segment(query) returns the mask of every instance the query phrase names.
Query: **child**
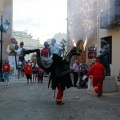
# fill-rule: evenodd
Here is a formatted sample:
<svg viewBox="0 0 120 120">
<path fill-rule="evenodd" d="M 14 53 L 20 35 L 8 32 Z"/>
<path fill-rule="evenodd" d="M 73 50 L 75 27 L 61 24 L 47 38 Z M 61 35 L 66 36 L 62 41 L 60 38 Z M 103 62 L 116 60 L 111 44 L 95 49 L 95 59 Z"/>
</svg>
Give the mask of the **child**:
<svg viewBox="0 0 120 120">
<path fill-rule="evenodd" d="M 24 67 L 25 73 L 27 79 L 27 83 L 29 83 L 29 79 L 32 84 L 32 67 L 29 63 L 28 61 L 27 63 Z"/>
<path fill-rule="evenodd" d="M 22 65 L 21 66 L 21 77 L 24 77 L 25 70 L 24 69 L 25 64 L 26 66 L 26 61 L 23 61 Z"/>
<path fill-rule="evenodd" d="M 37 68 L 36 63 L 33 63 L 32 71 L 33 77 L 33 83 L 35 81 L 36 83 L 36 79 L 38 72 L 38 66 Z"/>
<path fill-rule="evenodd" d="M 2 64 L 2 70 L 4 81 L 4 85 L 9 85 L 9 78 L 10 70 L 10 66 L 8 62 L 8 60 L 5 60 L 4 64 Z"/>
<path fill-rule="evenodd" d="M 22 62 L 19 60 L 18 63 L 18 79 L 20 79 L 21 71 Z"/>
<path fill-rule="evenodd" d="M 38 68 L 38 84 L 40 80 L 42 84 L 43 80 L 43 70 L 40 68 Z"/>
</svg>

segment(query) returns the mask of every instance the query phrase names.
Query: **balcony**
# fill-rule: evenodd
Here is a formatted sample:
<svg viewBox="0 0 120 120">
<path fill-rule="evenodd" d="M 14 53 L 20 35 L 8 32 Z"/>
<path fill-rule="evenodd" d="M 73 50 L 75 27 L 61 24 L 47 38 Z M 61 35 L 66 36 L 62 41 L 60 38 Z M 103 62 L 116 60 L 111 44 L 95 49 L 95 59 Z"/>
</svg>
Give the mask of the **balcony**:
<svg viewBox="0 0 120 120">
<path fill-rule="evenodd" d="M 116 6 L 118 7 L 114 7 L 101 13 L 100 18 L 100 28 L 105 29 L 109 29 L 115 27 L 120 26 L 120 6 Z"/>
</svg>

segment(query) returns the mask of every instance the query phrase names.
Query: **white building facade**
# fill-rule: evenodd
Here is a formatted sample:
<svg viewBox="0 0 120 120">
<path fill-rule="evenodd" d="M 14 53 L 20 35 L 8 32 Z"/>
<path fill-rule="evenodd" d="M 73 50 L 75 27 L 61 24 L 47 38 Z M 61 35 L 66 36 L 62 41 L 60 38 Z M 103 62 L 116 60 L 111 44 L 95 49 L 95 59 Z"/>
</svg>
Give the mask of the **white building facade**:
<svg viewBox="0 0 120 120">
<path fill-rule="evenodd" d="M 23 31 L 13 31 L 12 33 L 12 37 L 16 38 L 16 39 L 18 43 L 19 46 L 20 44 L 20 42 L 24 42 L 24 48 L 27 49 L 42 49 L 43 47 L 43 45 L 41 45 L 39 39 L 33 39 L 33 37 L 32 36 L 27 34 L 27 32 Z M 26 61 L 27 60 L 31 60 L 32 55 L 36 53 L 32 53 L 30 54 L 25 56 Z"/>
</svg>

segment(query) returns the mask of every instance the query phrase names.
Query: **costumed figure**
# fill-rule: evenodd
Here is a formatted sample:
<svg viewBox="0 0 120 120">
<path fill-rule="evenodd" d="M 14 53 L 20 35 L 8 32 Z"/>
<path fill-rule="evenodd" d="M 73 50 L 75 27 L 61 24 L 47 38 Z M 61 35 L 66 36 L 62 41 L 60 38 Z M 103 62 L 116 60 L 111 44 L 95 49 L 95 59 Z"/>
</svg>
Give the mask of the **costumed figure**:
<svg viewBox="0 0 120 120">
<path fill-rule="evenodd" d="M 37 62 L 38 66 L 44 70 L 45 70 L 49 72 L 51 72 L 50 78 L 49 79 L 48 88 L 51 82 L 51 86 L 53 90 L 58 89 L 58 91 L 56 99 L 56 103 L 59 105 L 63 105 L 62 99 L 64 90 L 67 88 L 70 88 L 72 86 L 72 82 L 70 77 L 70 73 L 73 71 L 70 69 L 70 61 L 72 56 L 75 55 L 81 55 L 82 51 L 77 49 L 76 47 L 73 47 L 69 53 L 64 57 L 64 59 L 57 54 L 53 54 L 53 55 L 52 59 L 51 64 L 47 65 L 42 62 L 43 60 L 41 56 L 40 55 L 40 50 L 38 49 L 33 50 L 29 50 L 23 51 L 27 54 L 34 52 L 38 53 L 37 54 Z M 58 53 L 58 51 L 55 52 Z"/>
<path fill-rule="evenodd" d="M 13 38 L 12 37 L 11 42 L 10 46 L 9 44 L 7 48 L 8 58 L 10 66 L 14 66 L 14 76 L 18 75 L 17 74 L 17 70 L 16 72 L 17 66 L 17 57 L 16 59 L 17 56 L 15 55 L 19 53 L 17 49 L 17 45 L 15 44 L 16 40 L 17 39 Z"/>
<path fill-rule="evenodd" d="M 44 56 L 46 60 L 50 55 L 51 53 L 50 52 L 49 45 L 47 41 L 45 41 L 44 44 L 45 47 L 41 50 L 41 55 L 43 58 Z M 45 71 L 44 72 L 44 77 L 48 77 L 45 75 L 49 74 Z M 47 61 L 42 61 L 45 62 Z"/>
<path fill-rule="evenodd" d="M 20 42 L 20 48 L 18 49 L 19 51 L 19 59 L 23 64 L 24 59 L 25 61 L 25 56 L 26 54 L 22 51 L 26 50 L 23 48 L 24 44 L 23 42 Z"/>
<path fill-rule="evenodd" d="M 100 63 L 105 67 L 106 71 L 106 76 L 110 76 L 110 66 L 109 62 L 110 54 L 110 46 L 107 41 L 106 42 L 103 38 L 101 41 L 101 45 L 102 47 L 100 51 L 100 55 L 96 57 L 99 59 L 100 59 Z"/>
<path fill-rule="evenodd" d="M 94 90 L 98 95 L 99 98 L 102 94 L 103 82 L 103 81 L 105 77 L 105 69 L 103 65 L 101 64 L 99 59 L 97 57 L 96 62 L 92 67 L 91 70 L 91 74 L 93 79 L 93 83 L 92 81 Z"/>
<path fill-rule="evenodd" d="M 60 56 L 60 49 L 57 44 L 56 41 L 56 39 L 52 39 L 52 42 L 50 43 L 52 43 L 50 47 L 51 56 L 52 54 L 56 54 Z"/>
</svg>

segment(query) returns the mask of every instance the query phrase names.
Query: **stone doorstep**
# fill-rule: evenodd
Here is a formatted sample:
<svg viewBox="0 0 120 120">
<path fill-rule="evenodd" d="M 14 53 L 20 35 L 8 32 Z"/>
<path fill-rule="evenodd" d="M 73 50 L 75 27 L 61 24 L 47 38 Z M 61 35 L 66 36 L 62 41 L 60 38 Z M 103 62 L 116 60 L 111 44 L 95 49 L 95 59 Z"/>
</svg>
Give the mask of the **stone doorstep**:
<svg viewBox="0 0 120 120">
<path fill-rule="evenodd" d="M 118 82 L 116 77 L 116 82 L 118 90 L 119 93 L 120 91 L 120 82 L 119 80 Z"/>
<path fill-rule="evenodd" d="M 116 78 L 112 76 L 106 76 L 104 81 L 103 84 L 103 93 L 109 93 L 116 92 L 120 92 L 120 81 L 119 84 L 118 86 L 117 84 L 118 81 L 116 81 Z M 94 91 L 93 87 L 91 85 L 91 91 Z"/>
<path fill-rule="evenodd" d="M 113 76 L 106 76 L 104 81 L 103 84 L 103 92 L 109 93 L 114 92 L 118 92 L 118 90 L 115 77 Z"/>
</svg>

